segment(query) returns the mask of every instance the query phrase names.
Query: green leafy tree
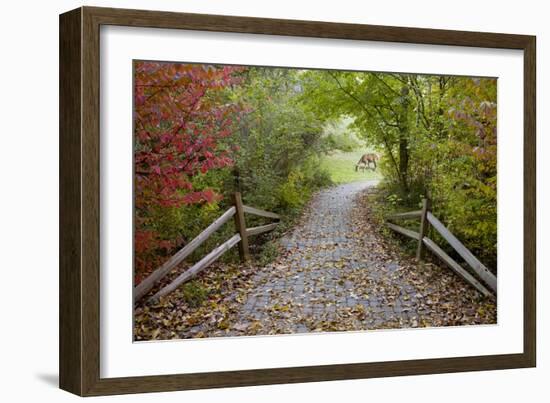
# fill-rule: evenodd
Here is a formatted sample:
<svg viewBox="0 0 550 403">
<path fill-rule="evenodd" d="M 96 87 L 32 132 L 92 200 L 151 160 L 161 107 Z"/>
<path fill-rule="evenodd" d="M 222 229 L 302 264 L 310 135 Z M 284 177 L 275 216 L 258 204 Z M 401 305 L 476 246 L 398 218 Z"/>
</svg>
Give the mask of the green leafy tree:
<svg viewBox="0 0 550 403">
<path fill-rule="evenodd" d="M 315 115 L 326 122 L 346 116 L 353 119 L 352 125 L 366 142 L 383 152 L 382 168 L 385 178 L 384 186 L 389 194 L 396 193 L 405 205 L 414 206 L 424 197 L 430 197 L 437 212 L 457 235 L 489 264 L 496 265 L 496 79 L 407 74 L 322 71 L 310 71 L 304 76 L 305 90 L 301 99 Z"/>
<path fill-rule="evenodd" d="M 234 182 L 234 186 L 241 191 L 247 200 L 265 208 L 276 209 L 287 207 L 296 207 L 305 202 L 310 191 L 328 178 L 320 178 L 319 157 L 322 151 L 322 125 L 313 112 L 306 109 L 300 101 L 303 83 L 302 76 L 304 71 L 288 69 L 264 68 L 249 69 L 244 79 L 245 85 L 232 95 L 244 102 L 247 112 L 246 117 L 241 120 L 238 140 L 239 148 L 236 159 Z"/>
</svg>

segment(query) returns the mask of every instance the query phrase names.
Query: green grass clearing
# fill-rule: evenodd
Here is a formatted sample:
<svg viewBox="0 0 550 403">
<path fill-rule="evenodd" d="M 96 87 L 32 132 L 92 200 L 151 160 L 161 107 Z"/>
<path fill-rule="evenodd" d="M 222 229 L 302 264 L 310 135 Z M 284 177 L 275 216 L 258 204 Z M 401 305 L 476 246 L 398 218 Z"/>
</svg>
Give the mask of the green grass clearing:
<svg viewBox="0 0 550 403">
<path fill-rule="evenodd" d="M 364 171 L 359 170 L 357 173 L 355 170 L 355 165 L 361 157 L 366 151 L 364 150 L 357 150 L 359 151 L 347 152 L 342 152 L 338 151 L 323 157 L 321 161 L 321 167 L 329 172 L 332 180 L 337 184 L 359 181 L 381 179 L 381 176 L 378 168 L 375 172 L 371 169 L 367 169 Z"/>
</svg>

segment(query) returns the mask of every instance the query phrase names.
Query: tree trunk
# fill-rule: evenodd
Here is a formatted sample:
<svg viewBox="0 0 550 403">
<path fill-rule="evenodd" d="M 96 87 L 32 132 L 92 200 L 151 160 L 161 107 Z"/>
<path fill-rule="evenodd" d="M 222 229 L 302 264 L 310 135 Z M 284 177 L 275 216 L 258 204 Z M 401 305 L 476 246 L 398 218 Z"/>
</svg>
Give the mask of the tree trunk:
<svg viewBox="0 0 550 403">
<path fill-rule="evenodd" d="M 409 93 L 409 88 L 405 85 L 401 91 L 400 105 L 401 105 L 399 116 L 399 168 L 401 184 L 405 193 L 409 193 L 409 178 L 408 174 L 409 160 L 409 152 L 408 148 L 409 144 L 408 140 L 409 134 L 408 116 L 410 103 L 408 95 Z"/>
<path fill-rule="evenodd" d="M 408 141 L 406 132 L 400 128 L 399 139 L 399 170 L 400 174 L 401 182 L 404 192 L 408 193 L 409 189 L 408 167 L 409 161 Z"/>
</svg>

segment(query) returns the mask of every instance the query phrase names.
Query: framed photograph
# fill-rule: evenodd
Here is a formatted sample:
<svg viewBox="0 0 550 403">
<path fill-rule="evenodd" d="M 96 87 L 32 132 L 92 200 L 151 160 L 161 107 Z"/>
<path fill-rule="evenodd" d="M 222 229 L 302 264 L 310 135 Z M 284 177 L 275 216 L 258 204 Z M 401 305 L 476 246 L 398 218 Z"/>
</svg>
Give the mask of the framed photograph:
<svg viewBox="0 0 550 403">
<path fill-rule="evenodd" d="M 84 396 L 532 367 L 536 364 L 535 281 L 536 194 L 535 149 L 535 36 L 84 7 L 60 15 L 60 388 Z"/>
</svg>

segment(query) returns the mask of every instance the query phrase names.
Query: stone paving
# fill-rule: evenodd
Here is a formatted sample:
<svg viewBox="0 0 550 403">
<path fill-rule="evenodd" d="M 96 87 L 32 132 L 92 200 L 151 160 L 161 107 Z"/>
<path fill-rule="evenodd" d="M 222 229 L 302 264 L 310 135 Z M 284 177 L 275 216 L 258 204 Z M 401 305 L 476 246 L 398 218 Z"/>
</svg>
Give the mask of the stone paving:
<svg viewBox="0 0 550 403">
<path fill-rule="evenodd" d="M 297 333 L 319 330 L 342 330 L 418 326 L 420 308 L 418 301 L 423 296 L 413 284 L 396 274 L 401 267 L 399 262 L 390 260 L 376 248 L 377 241 L 374 236 L 356 234 L 352 219 L 355 195 L 376 182 L 357 182 L 334 187 L 320 192 L 313 199 L 300 225 L 288 236 L 282 240 L 285 251 L 282 257 L 256 274 L 251 281 L 257 286 L 250 292 L 232 322 L 239 324 L 233 333 L 256 326 L 261 333 Z M 392 288 L 396 295 L 392 298 L 387 288 Z"/>
<path fill-rule="evenodd" d="M 481 298 L 479 294 L 450 270 L 430 263 L 419 264 L 386 235 L 381 232 L 377 220 L 372 218 L 371 198 L 374 182 L 357 182 L 337 186 L 321 191 L 313 197 L 293 231 L 281 240 L 283 250 L 274 262 L 264 267 L 258 267 L 253 264 L 231 268 L 221 266 L 206 272 L 199 279 L 203 286 L 218 291 L 200 306 L 193 308 L 176 291 L 159 306 L 139 307 L 136 311 L 135 340 L 282 334 L 328 331 L 355 331 L 376 329 L 495 324 L 497 311 L 495 302 Z"/>
</svg>

